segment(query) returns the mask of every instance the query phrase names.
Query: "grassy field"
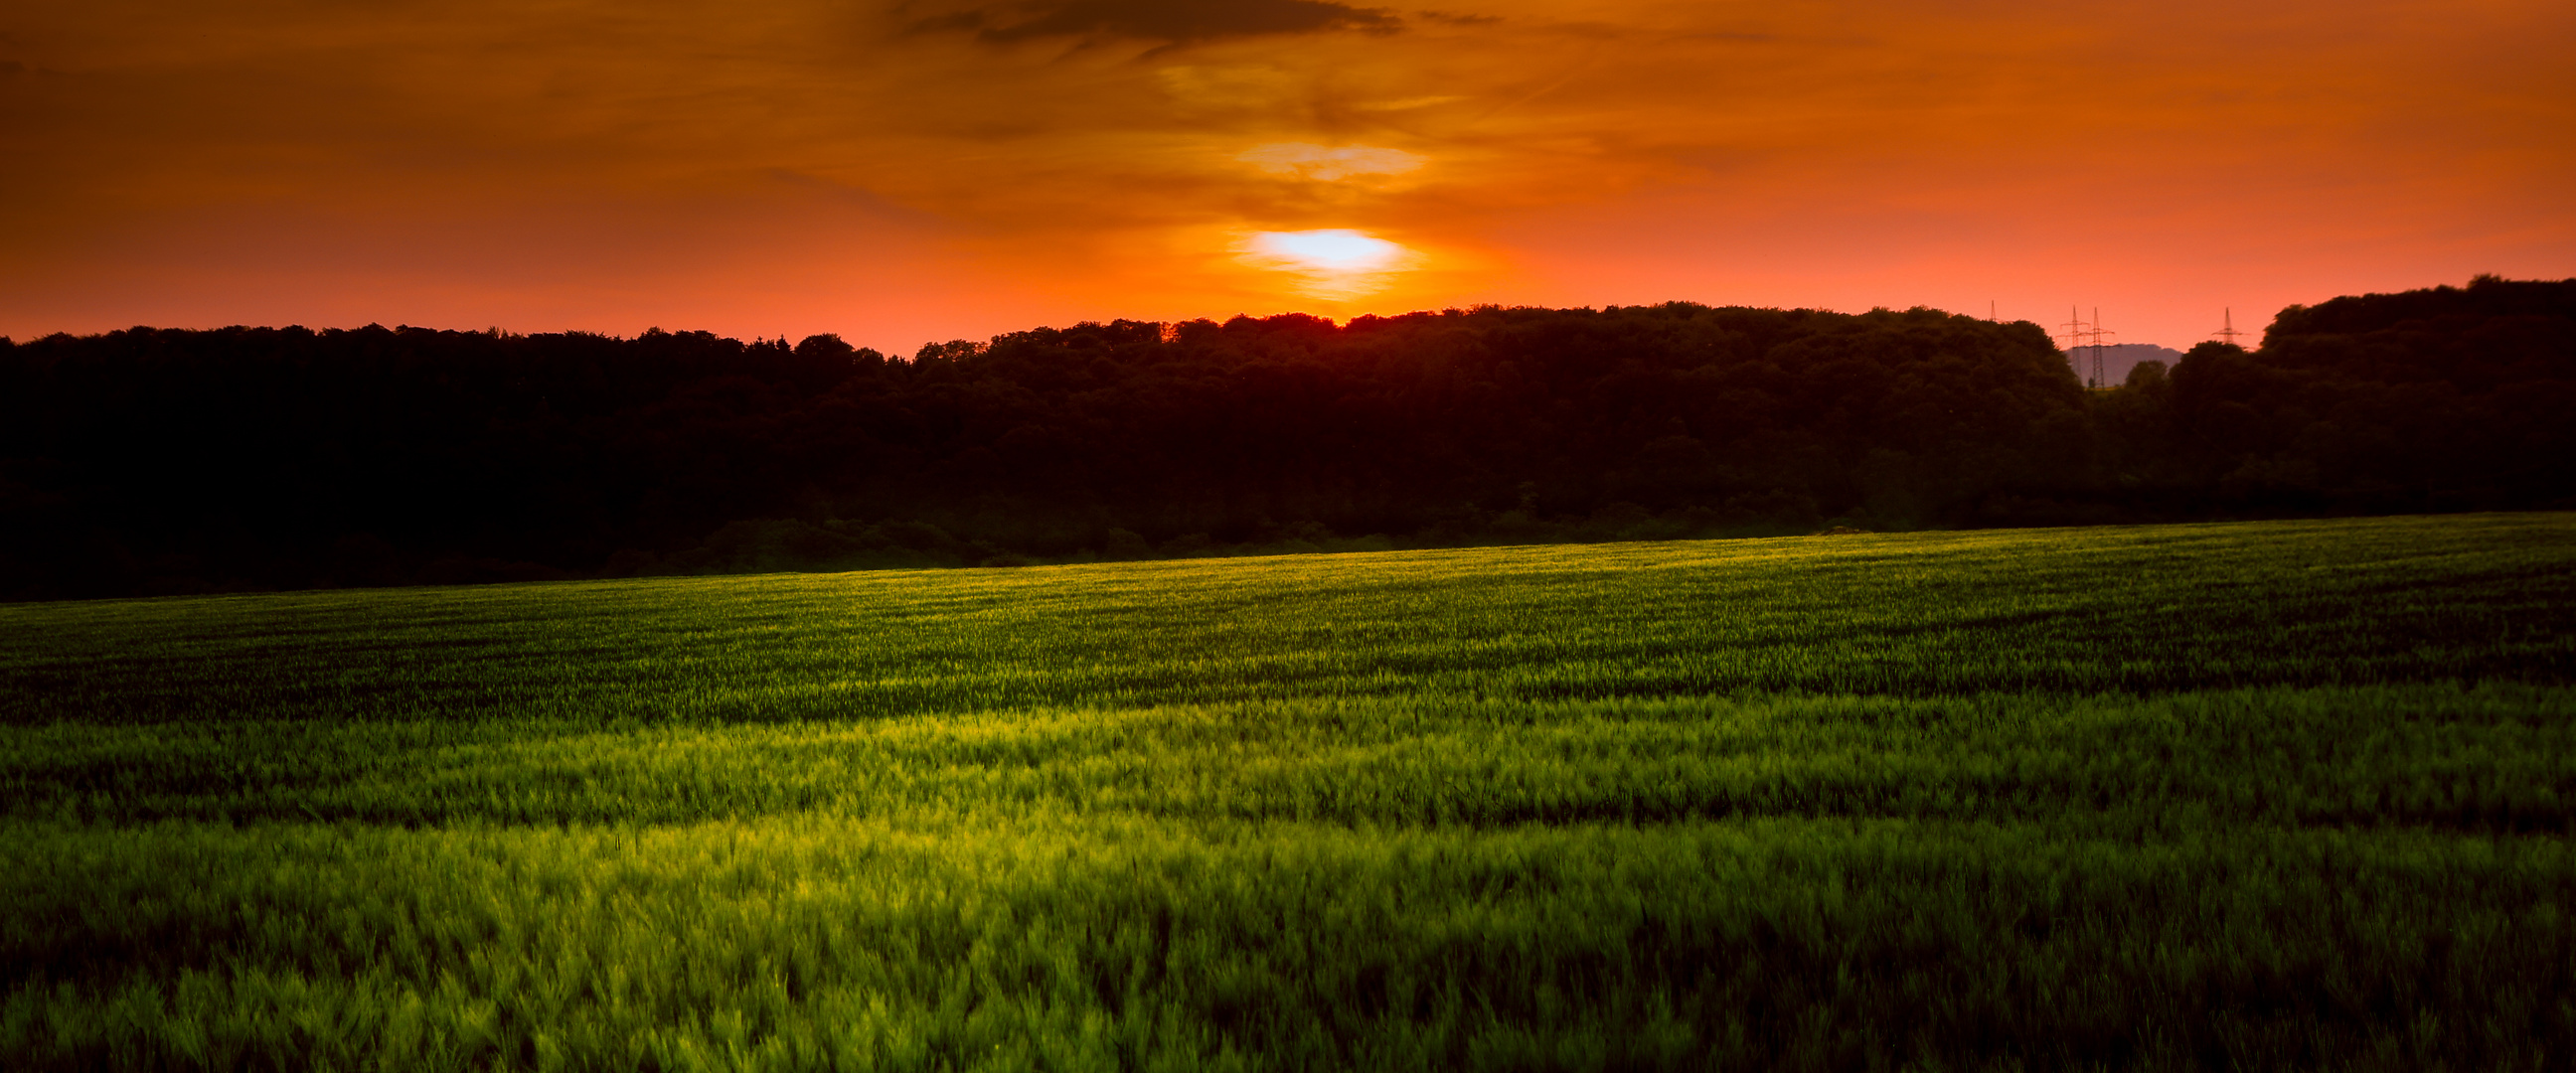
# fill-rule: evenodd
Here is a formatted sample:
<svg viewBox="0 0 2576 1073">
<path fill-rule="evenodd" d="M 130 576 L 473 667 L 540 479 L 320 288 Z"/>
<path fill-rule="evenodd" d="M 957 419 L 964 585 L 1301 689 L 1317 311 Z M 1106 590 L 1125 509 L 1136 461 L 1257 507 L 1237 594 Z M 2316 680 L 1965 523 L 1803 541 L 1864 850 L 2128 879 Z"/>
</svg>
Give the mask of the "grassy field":
<svg viewBox="0 0 2576 1073">
<path fill-rule="evenodd" d="M 408 1069 L 1604 1069 L 2565 1068 L 2576 1059 L 2576 516 L 2543 514 L 1522 548 L 966 571 L 682 579 L 0 606 L 0 1066 Z"/>
</svg>

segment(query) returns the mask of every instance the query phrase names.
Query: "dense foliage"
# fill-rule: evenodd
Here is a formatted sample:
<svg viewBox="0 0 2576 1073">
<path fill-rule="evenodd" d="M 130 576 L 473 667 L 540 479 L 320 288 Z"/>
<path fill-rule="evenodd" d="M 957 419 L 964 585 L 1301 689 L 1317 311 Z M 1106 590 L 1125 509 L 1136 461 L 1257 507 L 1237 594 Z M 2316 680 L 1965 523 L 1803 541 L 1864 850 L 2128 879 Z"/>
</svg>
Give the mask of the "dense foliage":
<svg viewBox="0 0 2576 1073">
<path fill-rule="evenodd" d="M 648 579 L 0 606 L 0 1038 L 0 1067 L 43 1069 L 2153 1069 L 2558 1070 L 2576 1047 L 2576 514 L 2512 514 L 1447 550 L 981 570 Z"/>
<path fill-rule="evenodd" d="M 2165 377 L 2150 372 L 2099 398 L 2095 408 L 2110 467 L 2125 480 L 2162 491 L 2177 508 L 2190 504 L 2260 505 L 2279 511 L 2394 512 L 2567 505 L 2576 497 L 2576 339 L 2576 282 L 2511 282 L 2482 277 L 2469 286 L 2346 298 L 2282 311 L 2254 354 L 2212 343 L 2196 347 Z"/>
<path fill-rule="evenodd" d="M 1330 322 L 1300 315 L 1167 325 L 1119 321 L 942 344 L 893 360 L 827 336 L 746 343 L 702 333 L 515 335 L 404 328 L 146 330 L 0 344 L 0 598 L 752 570 L 1129 559 L 1247 549 L 1275 551 L 1800 532 L 1835 523 L 1876 529 L 2562 505 L 2576 500 L 2576 445 L 2557 417 L 2576 403 L 2576 284 L 2479 280 L 2469 285 L 2286 310 L 2257 353 L 2204 344 L 2170 372 L 2148 365 L 2117 391 L 2085 393 L 2042 330 L 1920 310 L 1852 315 L 1675 304 L 1602 310 L 1488 309 Z"/>
</svg>

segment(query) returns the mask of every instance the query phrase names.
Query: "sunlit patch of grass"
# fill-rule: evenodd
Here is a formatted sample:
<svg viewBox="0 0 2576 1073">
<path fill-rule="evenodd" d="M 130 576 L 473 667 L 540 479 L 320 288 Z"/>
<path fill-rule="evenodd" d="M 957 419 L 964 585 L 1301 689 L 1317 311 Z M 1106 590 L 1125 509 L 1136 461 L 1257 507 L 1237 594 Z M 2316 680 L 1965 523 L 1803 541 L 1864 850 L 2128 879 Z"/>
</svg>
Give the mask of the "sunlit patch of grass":
<svg viewBox="0 0 2576 1073">
<path fill-rule="evenodd" d="M 1648 822 L 1752 816 L 2041 819 L 2106 828 L 2174 829 L 2212 823 L 2305 826 L 2433 826 L 2482 831 L 2576 830 L 2576 688 L 2439 685 L 2227 690 L 2152 697 L 1983 694 L 1951 698 L 1865 697 L 1623 698 L 1595 701 L 1328 699 L 1126 709 L 1054 709 L 861 721 L 616 727 L 515 722 L 238 723 L 0 728 L 0 759 L 11 779 L 0 816 L 105 825 L 180 820 L 447 824 L 690 823 L 821 811 L 838 816 L 1136 813 L 1179 820 L 1288 820 L 1356 825 Z"/>
</svg>

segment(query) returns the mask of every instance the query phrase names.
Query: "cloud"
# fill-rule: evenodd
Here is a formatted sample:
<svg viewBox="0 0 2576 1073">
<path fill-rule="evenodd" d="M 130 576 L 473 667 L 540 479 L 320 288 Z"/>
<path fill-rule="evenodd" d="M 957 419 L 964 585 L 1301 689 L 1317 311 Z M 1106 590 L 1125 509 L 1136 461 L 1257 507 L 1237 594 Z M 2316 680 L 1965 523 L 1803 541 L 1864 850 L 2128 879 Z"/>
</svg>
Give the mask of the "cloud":
<svg viewBox="0 0 2576 1073">
<path fill-rule="evenodd" d="M 1389 112 L 1408 111 L 1471 100 L 1469 96 L 1454 94 L 1439 94 L 1407 97 L 1393 100 L 1352 102 L 1345 106 L 1353 110 L 1365 112 Z"/>
<path fill-rule="evenodd" d="M 1354 176 L 1399 174 L 1420 168 L 1425 161 L 1421 156 L 1396 149 L 1367 146 L 1328 147 L 1309 143 L 1272 143 L 1254 147 L 1239 154 L 1234 159 L 1253 165 L 1263 172 L 1310 181 L 1330 182 Z"/>
<path fill-rule="evenodd" d="M 1045 2 L 984 6 L 914 24 L 919 31 L 970 31 L 987 42 L 1008 43 L 1044 37 L 1120 37 L 1183 44 L 1226 38 L 1348 30 L 1388 34 L 1401 27 L 1400 20 L 1382 9 L 1362 8 L 1320 0 L 1060 0 Z"/>
</svg>

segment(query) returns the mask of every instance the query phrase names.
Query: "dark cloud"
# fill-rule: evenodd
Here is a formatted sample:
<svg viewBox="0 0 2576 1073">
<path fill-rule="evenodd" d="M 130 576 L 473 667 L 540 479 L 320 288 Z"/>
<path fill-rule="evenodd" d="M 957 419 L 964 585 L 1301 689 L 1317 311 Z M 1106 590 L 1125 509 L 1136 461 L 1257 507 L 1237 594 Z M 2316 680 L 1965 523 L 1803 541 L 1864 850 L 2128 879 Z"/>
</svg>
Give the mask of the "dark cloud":
<svg viewBox="0 0 2576 1073">
<path fill-rule="evenodd" d="M 915 24 L 922 31 L 968 31 L 989 42 L 1006 43 L 1044 37 L 1122 37 L 1180 44 L 1222 38 L 1348 30 L 1384 33 L 1400 28 L 1400 20 L 1382 9 L 1362 8 L 1319 0 L 1062 0 L 1051 2 L 987 6 Z"/>
</svg>

